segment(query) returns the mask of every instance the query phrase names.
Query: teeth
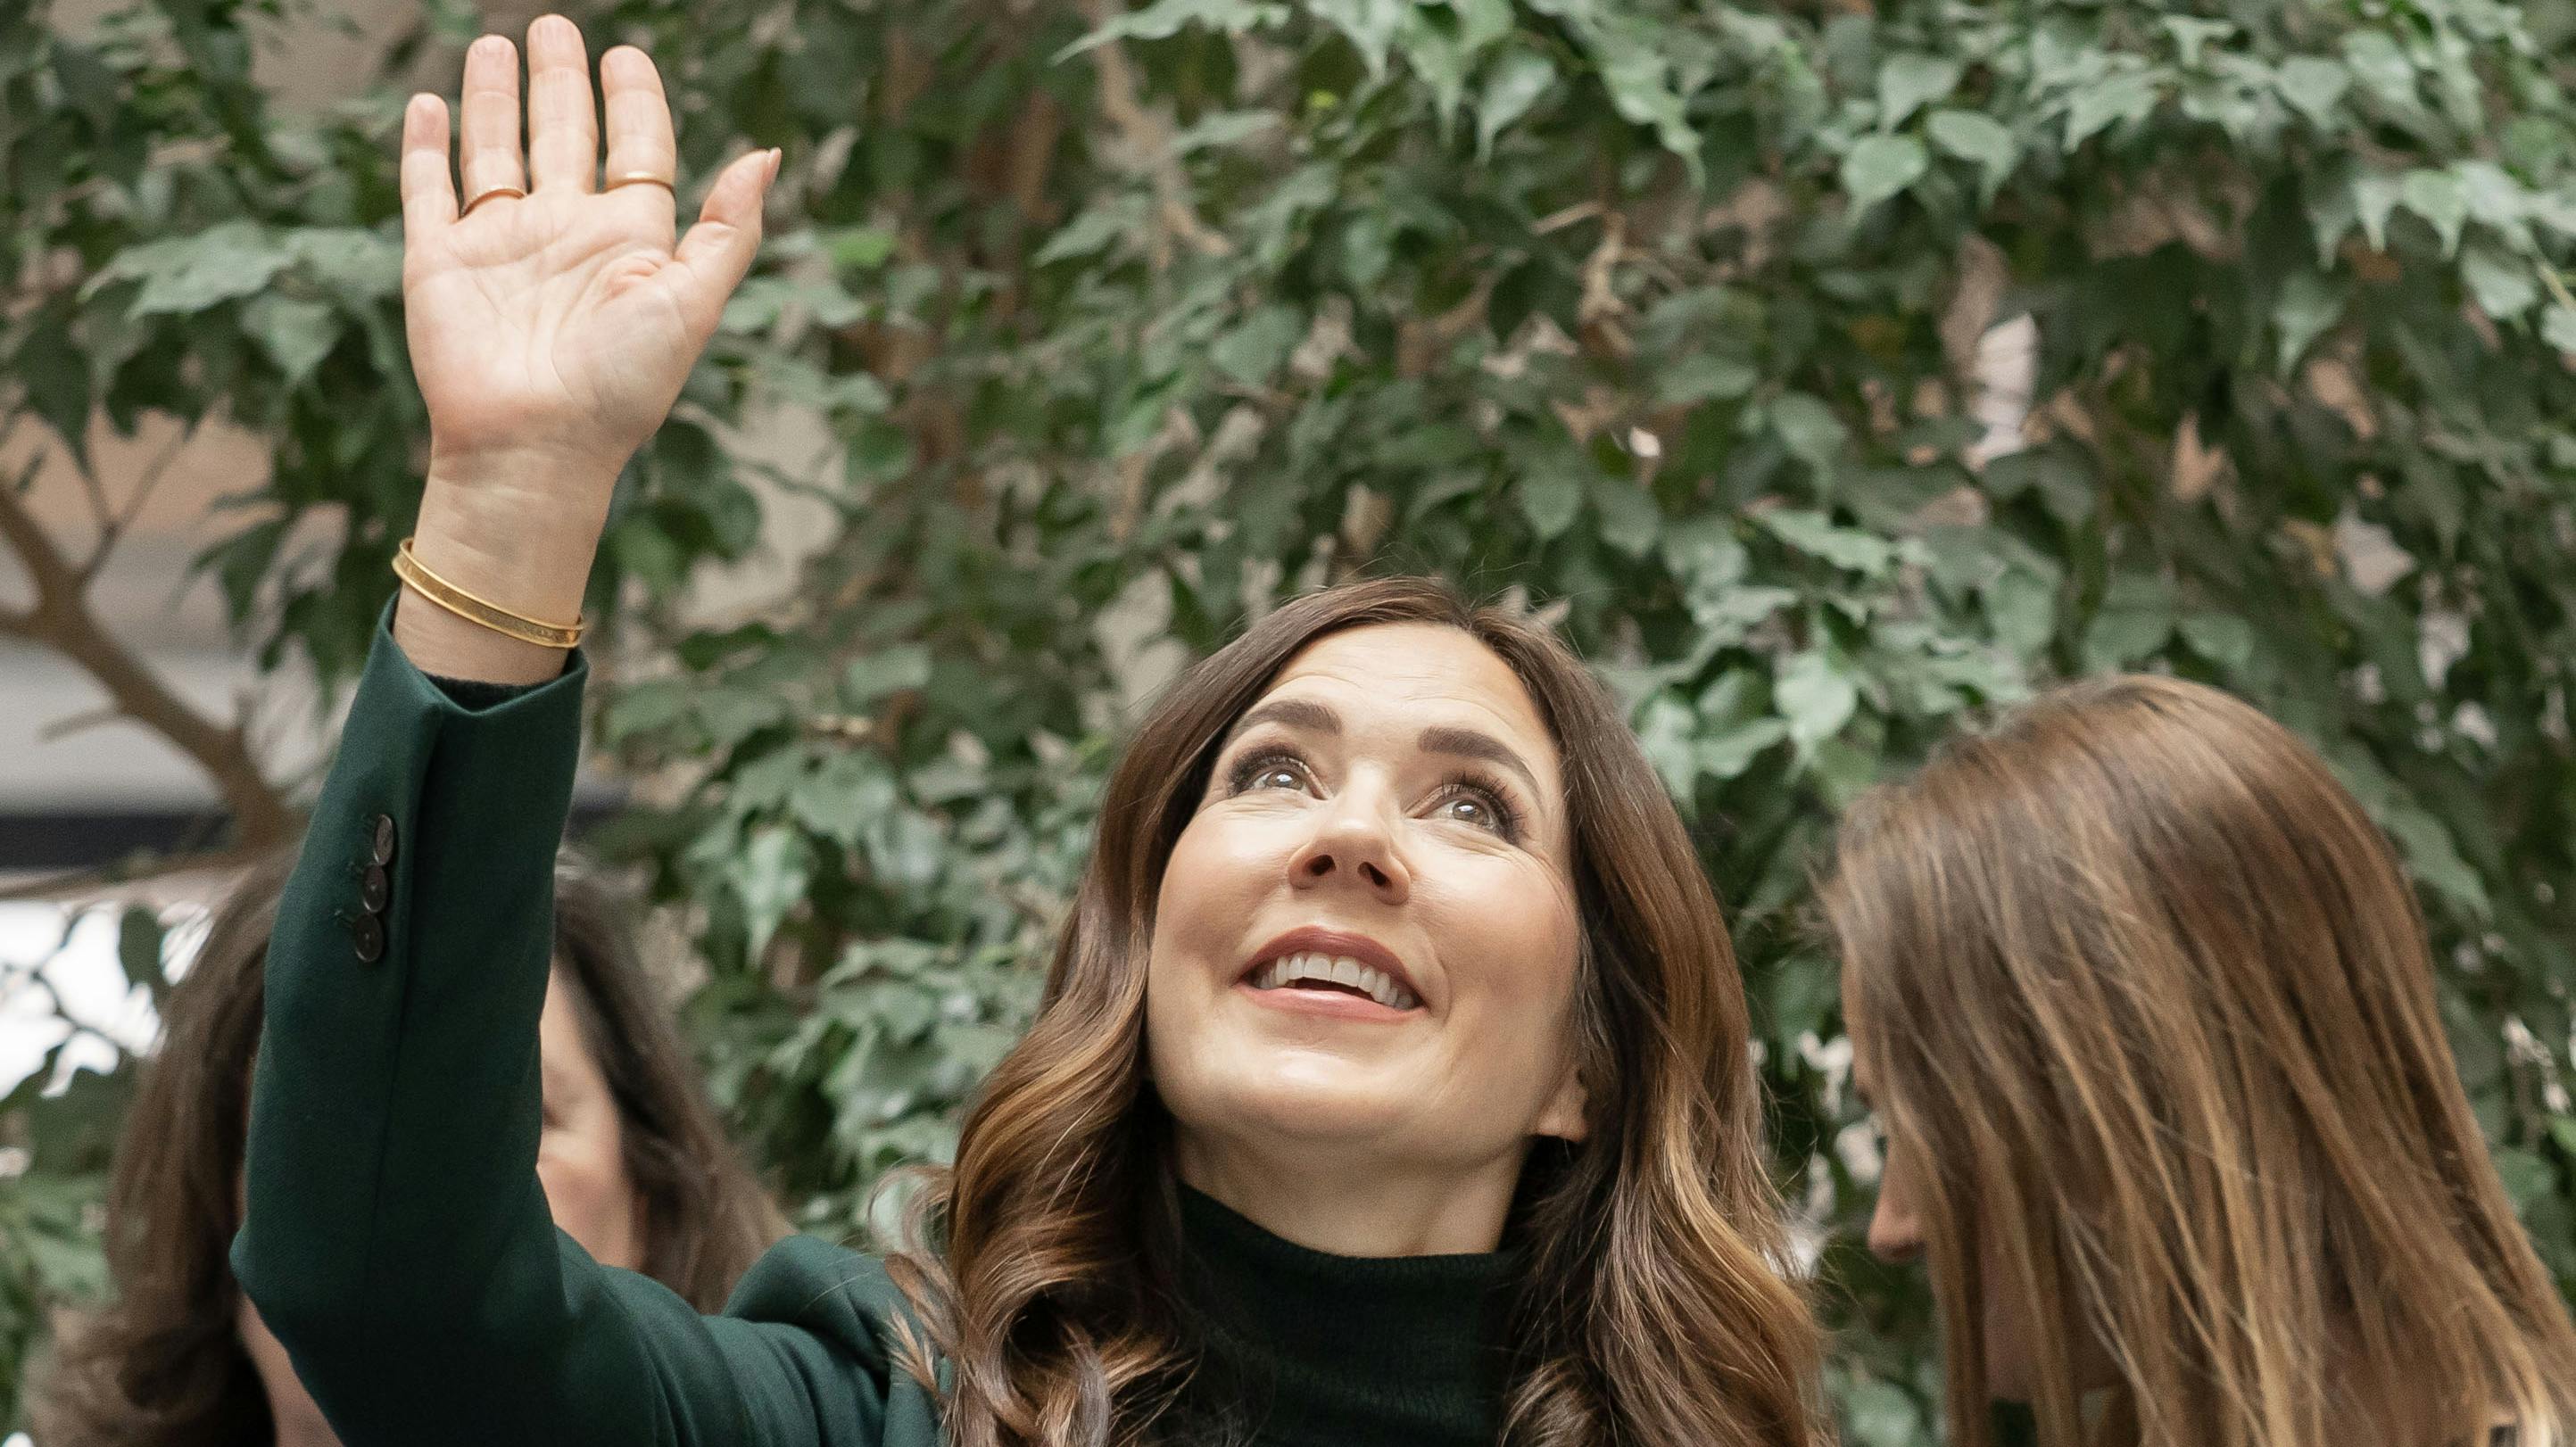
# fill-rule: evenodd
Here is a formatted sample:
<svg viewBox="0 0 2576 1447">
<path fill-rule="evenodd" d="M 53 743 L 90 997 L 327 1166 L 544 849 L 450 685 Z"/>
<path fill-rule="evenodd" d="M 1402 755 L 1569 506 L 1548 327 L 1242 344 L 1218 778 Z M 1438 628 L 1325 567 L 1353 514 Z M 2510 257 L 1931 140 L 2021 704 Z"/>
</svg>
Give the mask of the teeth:
<svg viewBox="0 0 2576 1447">
<path fill-rule="evenodd" d="M 1329 957 L 1316 952 L 1287 955 L 1268 963 L 1255 977 L 1254 987 L 1263 990 L 1279 989 L 1299 980 L 1329 983 L 1361 991 L 1380 1004 L 1402 1011 L 1416 1007 L 1418 1000 L 1389 974 L 1348 957 Z"/>
</svg>

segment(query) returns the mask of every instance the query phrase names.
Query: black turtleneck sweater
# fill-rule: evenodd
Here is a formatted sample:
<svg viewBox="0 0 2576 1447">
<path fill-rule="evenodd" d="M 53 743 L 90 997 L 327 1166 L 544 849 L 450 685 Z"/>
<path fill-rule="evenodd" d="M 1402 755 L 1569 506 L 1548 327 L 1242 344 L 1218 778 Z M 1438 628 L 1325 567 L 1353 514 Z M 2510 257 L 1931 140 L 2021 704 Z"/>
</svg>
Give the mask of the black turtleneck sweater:
<svg viewBox="0 0 2576 1447">
<path fill-rule="evenodd" d="M 1180 1199 L 1184 1249 L 1178 1283 L 1187 1325 L 1201 1351 L 1201 1365 L 1184 1397 L 1184 1442 L 1289 1447 L 1490 1447 L 1497 1437 L 1505 1376 L 1504 1293 L 1510 1258 L 1503 1253 L 1355 1259 L 1314 1251 L 1277 1237 L 1206 1195 L 1184 1188 Z"/>
</svg>

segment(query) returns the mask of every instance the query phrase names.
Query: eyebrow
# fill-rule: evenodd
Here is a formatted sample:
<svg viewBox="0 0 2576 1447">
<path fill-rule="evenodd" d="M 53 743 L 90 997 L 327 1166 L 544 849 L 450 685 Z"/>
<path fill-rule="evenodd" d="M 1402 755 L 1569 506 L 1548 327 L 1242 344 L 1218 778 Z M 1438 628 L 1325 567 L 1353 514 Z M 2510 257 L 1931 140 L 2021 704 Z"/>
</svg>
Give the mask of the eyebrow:
<svg viewBox="0 0 2576 1447">
<path fill-rule="evenodd" d="M 1545 797 L 1534 773 L 1515 750 L 1487 733 L 1467 728 L 1437 725 L 1426 727 L 1418 737 L 1417 746 L 1426 752 L 1490 761 L 1517 773 L 1535 799 Z M 1268 701 L 1248 711 L 1229 733 L 1226 744 L 1262 723 L 1273 723 L 1333 736 L 1343 732 L 1340 718 L 1330 707 L 1309 699 L 1283 698 Z"/>
</svg>

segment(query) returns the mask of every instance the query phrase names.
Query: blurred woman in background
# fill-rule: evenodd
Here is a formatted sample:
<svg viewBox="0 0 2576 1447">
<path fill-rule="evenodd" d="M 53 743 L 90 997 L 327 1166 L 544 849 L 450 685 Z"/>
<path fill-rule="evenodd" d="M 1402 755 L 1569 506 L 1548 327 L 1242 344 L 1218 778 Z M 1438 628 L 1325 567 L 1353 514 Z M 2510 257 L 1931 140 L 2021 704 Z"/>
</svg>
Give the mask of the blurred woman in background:
<svg viewBox="0 0 2576 1447">
<path fill-rule="evenodd" d="M 144 1065 L 117 1154 L 105 1240 L 115 1299 L 68 1332 L 34 1402 L 37 1439 L 47 1447 L 308 1447 L 335 1439 L 274 1338 L 236 1285 L 225 1255 L 239 1218 L 249 1087 L 261 1033 L 267 947 L 290 857 L 256 866 L 215 909 L 203 946 L 165 1002 L 158 1052 Z M 782 1231 L 774 1210 L 727 1142 L 678 1033 L 628 946 L 609 895 L 568 867 L 557 873 L 552 975 L 540 1028 L 542 1117 L 537 1176 L 556 1224 L 595 1256 L 644 1271 L 706 1310 L 719 1308 L 745 1267 Z"/>
<path fill-rule="evenodd" d="M 1870 795 L 1847 816 L 1823 902 L 1839 954 L 1858 1085 L 1884 1124 L 1888 1152 L 1869 1243 L 1883 1257 L 1926 1255 L 1945 1330 L 1951 1443 L 1985 1447 L 1991 1398 L 2030 1402 L 2043 1447 L 2338 1447 L 2359 1442 L 2404 1447 L 2558 1446 L 2576 1423 L 2576 1334 L 2492 1167 L 2441 1025 L 2423 922 L 2392 848 L 2317 756 L 2279 725 L 2216 690 L 2164 678 L 2123 677 L 2072 686 L 2021 708 L 1991 732 L 1952 740 L 1916 778 Z"/>
</svg>

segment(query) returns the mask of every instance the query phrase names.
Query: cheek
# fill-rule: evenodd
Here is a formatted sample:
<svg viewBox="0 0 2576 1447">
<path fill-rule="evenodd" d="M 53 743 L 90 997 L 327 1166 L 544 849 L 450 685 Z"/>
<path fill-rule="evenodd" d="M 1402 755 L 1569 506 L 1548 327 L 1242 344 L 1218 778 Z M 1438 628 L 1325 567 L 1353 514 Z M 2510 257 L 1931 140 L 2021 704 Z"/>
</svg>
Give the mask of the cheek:
<svg viewBox="0 0 2576 1447">
<path fill-rule="evenodd" d="M 539 1145 L 538 1172 L 554 1221 L 603 1264 L 633 1268 L 641 1265 L 640 1243 L 635 1239 L 634 1194 L 624 1165 L 622 1131 L 613 1107 L 603 1101 L 584 1103 L 544 1129 Z"/>
</svg>

